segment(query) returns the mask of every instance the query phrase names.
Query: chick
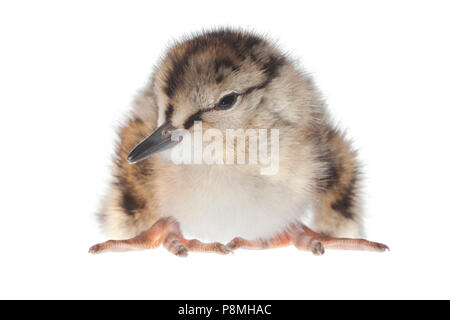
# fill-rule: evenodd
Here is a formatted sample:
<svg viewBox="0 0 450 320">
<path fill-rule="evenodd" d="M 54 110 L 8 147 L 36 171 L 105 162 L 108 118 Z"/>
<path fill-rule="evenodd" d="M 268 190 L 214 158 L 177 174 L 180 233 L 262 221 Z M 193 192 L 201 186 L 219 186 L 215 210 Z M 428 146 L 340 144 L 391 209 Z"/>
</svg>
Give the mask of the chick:
<svg viewBox="0 0 450 320">
<path fill-rule="evenodd" d="M 355 152 L 339 130 L 331 123 L 324 103 L 311 78 L 296 66 L 294 62 L 265 37 L 239 30 L 221 29 L 198 34 L 173 45 L 159 64 L 149 82 L 136 99 L 128 122 L 121 128 L 113 172 L 114 178 L 99 214 L 105 232 L 113 239 L 90 248 L 91 253 L 155 248 L 161 244 L 171 252 L 179 256 L 186 256 L 190 250 L 226 254 L 238 248 L 262 249 L 289 245 L 321 255 L 326 248 L 383 251 L 387 249 L 386 245 L 361 239 L 363 231 L 360 191 L 360 170 Z M 213 163 L 199 162 L 191 163 L 176 161 L 174 150 L 187 150 L 187 156 L 195 153 L 185 138 L 196 131 L 204 134 L 212 129 L 226 136 L 228 130 L 242 130 L 246 132 L 258 132 L 269 129 L 271 138 L 266 144 L 277 158 L 276 170 L 269 174 L 262 174 L 265 164 L 248 161 L 250 138 L 244 136 L 244 148 L 234 140 L 215 150 L 224 152 Z M 236 160 L 238 152 L 245 155 L 245 163 L 225 163 L 225 153 L 233 150 L 231 160 Z M 313 210 L 312 230 L 302 222 L 308 209 Z M 175 139 L 174 132 L 182 132 Z M 184 235 L 195 237 L 189 241 Z"/>
</svg>

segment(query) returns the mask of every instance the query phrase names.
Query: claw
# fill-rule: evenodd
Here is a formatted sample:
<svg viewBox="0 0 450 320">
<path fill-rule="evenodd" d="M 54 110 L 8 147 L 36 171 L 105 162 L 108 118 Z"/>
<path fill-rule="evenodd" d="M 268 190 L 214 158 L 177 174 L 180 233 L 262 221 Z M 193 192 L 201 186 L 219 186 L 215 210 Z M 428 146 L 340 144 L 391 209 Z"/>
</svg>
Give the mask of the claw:
<svg viewBox="0 0 450 320">
<path fill-rule="evenodd" d="M 244 239 L 240 237 L 237 237 L 233 239 L 225 246 L 227 247 L 231 250 L 233 251 L 241 247 L 243 242 L 245 241 Z"/>
<path fill-rule="evenodd" d="M 314 255 L 323 255 L 325 252 L 325 248 L 321 242 L 317 241 L 318 242 L 314 244 L 311 250 Z"/>
<path fill-rule="evenodd" d="M 217 243 L 217 251 L 216 251 L 217 253 L 227 255 L 225 254 L 233 253 L 233 251 L 226 245 L 220 244 L 222 243 Z"/>
<path fill-rule="evenodd" d="M 99 252 L 100 250 L 100 244 L 95 244 L 97 245 L 94 245 L 90 247 L 88 252 L 92 254 L 97 254 L 101 252 Z"/>
<path fill-rule="evenodd" d="M 188 250 L 187 248 L 183 246 L 178 246 L 174 253 L 174 254 L 179 257 L 187 257 L 188 255 Z"/>
</svg>

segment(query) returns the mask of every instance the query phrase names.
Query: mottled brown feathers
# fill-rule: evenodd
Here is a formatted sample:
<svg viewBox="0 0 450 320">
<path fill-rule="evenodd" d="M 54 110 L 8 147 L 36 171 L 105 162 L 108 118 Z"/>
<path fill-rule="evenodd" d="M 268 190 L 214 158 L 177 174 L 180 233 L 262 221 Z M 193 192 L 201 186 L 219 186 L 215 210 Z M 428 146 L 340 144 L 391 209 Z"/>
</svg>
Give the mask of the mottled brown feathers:
<svg viewBox="0 0 450 320">
<path fill-rule="evenodd" d="M 332 235 L 338 235 L 335 230 L 339 230 L 340 225 L 346 225 L 345 220 L 353 220 L 353 222 L 359 229 L 362 214 L 359 201 L 360 195 L 360 170 L 359 165 L 356 159 L 356 153 L 351 148 L 350 144 L 338 130 L 329 127 L 323 131 L 319 141 L 319 152 L 318 161 L 322 162 L 323 172 L 317 179 L 318 197 L 318 202 L 316 205 L 316 222 L 322 226 L 322 232 Z"/>
<path fill-rule="evenodd" d="M 272 55 L 268 57 L 266 53 L 260 53 L 271 46 L 261 37 L 251 34 L 225 29 L 201 34 L 174 47 L 168 55 L 167 63 L 169 67 L 165 77 L 166 84 L 164 91 L 169 98 L 173 97 L 178 88 L 183 82 L 185 73 L 189 69 L 191 61 L 195 56 L 205 52 L 214 52 L 217 56 L 214 60 L 215 82 L 219 83 L 223 81 L 225 77 L 224 69 L 230 69 L 227 71 L 234 72 L 240 69 L 245 60 L 250 60 L 254 63 L 259 65 L 259 70 L 268 77 L 258 85 L 248 89 L 248 93 L 254 90 L 264 88 L 272 79 L 278 75 L 278 70 L 284 63 L 284 57 Z"/>
<path fill-rule="evenodd" d="M 342 190 L 336 194 L 338 194 L 336 200 L 332 203 L 331 208 L 336 211 L 343 215 L 345 218 L 352 219 L 355 213 L 353 213 L 356 188 L 356 183 L 358 178 L 356 171 L 353 178 L 350 181 L 346 187 L 340 186 Z"/>
<path fill-rule="evenodd" d="M 132 165 L 127 162 L 128 153 L 160 124 L 170 120 L 173 126 L 190 130 L 196 120 L 202 120 L 205 128 L 233 129 L 246 128 L 280 129 L 280 174 L 273 178 L 252 175 L 244 176 L 238 185 L 248 184 L 248 191 L 257 193 L 268 185 L 279 186 L 280 195 L 288 191 L 313 202 L 315 213 L 314 221 L 316 230 L 334 236 L 357 236 L 361 234 L 360 179 L 359 168 L 355 153 L 341 132 L 330 123 L 324 103 L 309 76 L 297 68 L 291 59 L 265 38 L 251 33 L 227 29 L 223 29 L 197 34 L 172 46 L 156 70 L 148 85 L 137 98 L 132 116 L 126 125 L 120 131 L 114 170 L 115 179 L 102 214 L 108 233 L 114 236 L 124 236 L 135 235 L 149 227 L 163 213 L 161 195 L 173 192 L 174 185 L 178 185 L 182 197 L 170 198 L 188 201 L 197 196 L 191 193 L 185 198 L 185 192 L 193 187 L 189 180 L 180 176 L 192 177 L 200 190 L 202 179 L 211 179 L 218 183 L 220 179 L 212 175 L 201 175 L 212 171 L 204 168 L 191 176 L 181 168 L 161 159 L 159 154 Z M 220 99 L 231 92 L 239 96 L 239 106 L 225 111 L 218 111 L 214 107 Z M 195 204 L 201 207 L 204 202 L 218 200 L 207 198 L 207 187 L 205 198 Z M 228 183 L 232 174 L 223 179 Z M 265 198 L 275 197 L 272 193 Z"/>
<path fill-rule="evenodd" d="M 132 165 L 127 162 L 127 156 L 134 146 L 148 135 L 149 130 L 141 118 L 135 118 L 128 121 L 127 125 L 122 128 L 120 134 L 120 141 L 117 147 L 115 163 L 116 163 L 116 170 L 114 183 L 120 192 L 120 195 L 117 203 L 126 215 L 133 216 L 148 209 L 147 201 L 148 197 L 144 189 L 148 180 L 153 173 L 152 161 L 145 161 Z"/>
</svg>

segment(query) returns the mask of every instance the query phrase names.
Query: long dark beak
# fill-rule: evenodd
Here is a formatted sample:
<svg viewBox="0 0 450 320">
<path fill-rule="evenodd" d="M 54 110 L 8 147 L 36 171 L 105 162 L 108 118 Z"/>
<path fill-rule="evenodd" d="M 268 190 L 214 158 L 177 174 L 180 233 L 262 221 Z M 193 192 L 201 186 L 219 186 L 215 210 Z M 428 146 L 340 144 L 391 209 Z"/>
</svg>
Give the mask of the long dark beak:
<svg viewBox="0 0 450 320">
<path fill-rule="evenodd" d="M 172 133 L 176 128 L 172 126 L 171 122 L 166 122 L 154 131 L 151 135 L 146 138 L 133 148 L 133 149 L 129 154 L 127 160 L 130 164 L 134 164 L 147 158 L 153 154 L 166 150 L 174 146 L 182 140 L 172 141 Z"/>
</svg>

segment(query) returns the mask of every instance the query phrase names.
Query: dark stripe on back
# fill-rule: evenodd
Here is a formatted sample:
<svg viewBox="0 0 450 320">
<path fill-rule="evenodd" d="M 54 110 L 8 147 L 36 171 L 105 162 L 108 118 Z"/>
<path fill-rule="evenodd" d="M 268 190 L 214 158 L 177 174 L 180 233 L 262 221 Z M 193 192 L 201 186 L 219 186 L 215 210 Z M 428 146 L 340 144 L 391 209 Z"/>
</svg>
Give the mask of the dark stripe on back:
<svg viewBox="0 0 450 320">
<path fill-rule="evenodd" d="M 336 152 L 331 150 L 329 146 L 333 144 L 333 142 L 338 134 L 335 129 L 330 128 L 322 133 L 313 133 L 317 136 L 311 138 L 316 139 L 319 146 L 325 146 L 321 153 L 317 156 L 317 161 L 324 165 L 324 171 L 323 176 L 317 179 L 319 190 L 324 192 L 329 190 L 333 187 L 339 184 L 339 180 L 341 175 L 341 171 L 343 171 L 342 165 Z"/>
<path fill-rule="evenodd" d="M 145 200 L 140 198 L 132 193 L 128 190 L 122 190 L 122 198 L 121 205 L 125 213 L 129 215 L 134 215 L 136 212 L 136 210 L 140 210 L 144 209 L 146 205 L 146 201 Z"/>
<path fill-rule="evenodd" d="M 320 191 L 326 191 L 330 189 L 338 183 L 339 179 L 339 170 L 335 162 L 332 158 L 330 151 L 324 154 L 317 157 L 317 160 L 321 163 L 323 163 L 325 167 L 325 171 L 322 177 L 318 178 L 317 180 Z"/>
<path fill-rule="evenodd" d="M 353 214 L 352 210 L 354 207 L 355 191 L 355 187 L 357 180 L 355 176 L 350 182 L 349 186 L 348 186 L 336 201 L 331 205 L 332 209 L 338 212 L 343 216 L 346 218 L 351 219 L 354 217 L 354 212 Z"/>
</svg>

